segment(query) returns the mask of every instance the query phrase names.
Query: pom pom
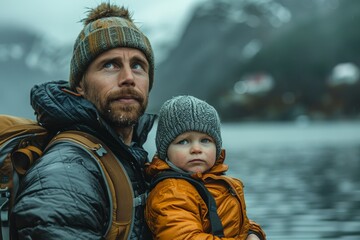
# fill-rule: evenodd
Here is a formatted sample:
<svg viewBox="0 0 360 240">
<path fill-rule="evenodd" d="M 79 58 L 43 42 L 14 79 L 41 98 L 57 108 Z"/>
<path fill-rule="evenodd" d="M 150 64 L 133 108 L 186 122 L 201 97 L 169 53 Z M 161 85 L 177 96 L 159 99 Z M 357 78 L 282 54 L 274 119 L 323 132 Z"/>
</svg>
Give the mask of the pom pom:
<svg viewBox="0 0 360 240">
<path fill-rule="evenodd" d="M 133 21 L 129 12 L 128 9 L 114 5 L 112 5 L 109 3 L 102 3 L 95 8 L 89 10 L 88 13 L 87 18 L 81 20 L 83 21 L 85 26 L 90 23 L 99 19 L 109 17 L 119 17 L 124 18 L 132 22 Z"/>
</svg>

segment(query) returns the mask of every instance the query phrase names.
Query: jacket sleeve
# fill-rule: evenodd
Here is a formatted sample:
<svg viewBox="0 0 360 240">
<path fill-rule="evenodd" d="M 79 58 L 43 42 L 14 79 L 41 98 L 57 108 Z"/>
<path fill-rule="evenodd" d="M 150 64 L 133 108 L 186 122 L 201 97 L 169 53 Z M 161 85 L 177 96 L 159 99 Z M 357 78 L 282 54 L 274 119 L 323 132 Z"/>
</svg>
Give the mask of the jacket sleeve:
<svg viewBox="0 0 360 240">
<path fill-rule="evenodd" d="M 49 240 L 54 239 L 101 239 L 108 224 L 107 220 L 109 214 L 107 206 L 107 197 L 103 179 L 96 163 L 87 153 L 79 148 L 65 144 L 58 144 L 53 147 L 41 158 L 36 163 L 28 172 L 22 181 L 16 200 L 11 217 L 13 232 L 19 239 L 35 239 L 40 240 L 45 239 Z"/>
<path fill-rule="evenodd" d="M 166 240 L 170 239 L 179 240 L 189 239 L 196 240 L 246 240 L 243 238 L 221 238 L 205 232 L 204 230 L 203 221 L 204 214 L 199 211 L 206 207 L 204 202 L 204 206 L 199 206 L 199 202 L 203 202 L 200 195 L 196 194 L 196 190 L 190 190 L 194 187 L 189 183 L 182 180 L 175 179 L 166 179 L 156 185 L 149 195 L 146 206 L 145 214 L 145 218 L 153 235 L 153 239 L 162 240 Z M 182 181 L 183 184 L 179 182 Z"/>
<path fill-rule="evenodd" d="M 254 234 L 262 240 L 266 240 L 266 235 L 259 224 L 249 219 L 248 219 L 246 211 L 245 202 L 244 192 L 243 190 L 244 186 L 242 182 L 238 179 L 234 178 L 231 178 L 238 192 L 242 194 L 239 194 L 240 201 L 242 202 L 244 215 L 246 217 L 249 231 L 248 230 L 248 235 L 250 234 Z"/>
<path fill-rule="evenodd" d="M 262 240 L 266 240 L 266 236 L 265 232 L 264 232 L 259 224 L 251 220 L 250 221 L 250 229 L 249 233 L 251 233 L 255 234 Z"/>
</svg>

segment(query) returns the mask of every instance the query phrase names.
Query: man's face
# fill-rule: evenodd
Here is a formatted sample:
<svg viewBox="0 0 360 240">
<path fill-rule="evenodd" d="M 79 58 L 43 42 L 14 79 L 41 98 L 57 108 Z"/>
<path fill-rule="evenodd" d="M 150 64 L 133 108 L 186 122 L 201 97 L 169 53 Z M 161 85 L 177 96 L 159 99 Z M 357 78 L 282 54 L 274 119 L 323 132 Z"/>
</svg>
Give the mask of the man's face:
<svg viewBox="0 0 360 240">
<path fill-rule="evenodd" d="M 91 63 L 86 71 L 82 80 L 76 90 L 85 98 L 94 104 L 102 116 L 113 125 L 117 127 L 125 127 L 134 125 L 145 111 L 148 102 L 149 82 L 149 64 L 144 54 L 140 50 L 129 48 L 116 48 L 105 52 L 100 55 Z"/>
</svg>

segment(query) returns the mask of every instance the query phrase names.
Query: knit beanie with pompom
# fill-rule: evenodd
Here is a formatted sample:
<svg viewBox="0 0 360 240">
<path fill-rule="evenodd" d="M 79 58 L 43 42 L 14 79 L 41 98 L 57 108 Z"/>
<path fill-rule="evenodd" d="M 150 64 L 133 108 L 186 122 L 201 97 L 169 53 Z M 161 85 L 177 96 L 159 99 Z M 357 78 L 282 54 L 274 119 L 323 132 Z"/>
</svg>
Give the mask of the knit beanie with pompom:
<svg viewBox="0 0 360 240">
<path fill-rule="evenodd" d="M 95 8 L 89 10 L 87 18 L 83 19 L 84 27 L 78 36 L 75 42 L 70 67 L 70 74 L 69 81 L 71 90 L 75 90 L 81 80 L 83 75 L 90 64 L 97 56 L 106 51 L 114 48 L 121 47 L 132 48 L 137 49 L 144 53 L 149 63 L 149 89 L 153 88 L 152 87 L 154 76 L 154 59 L 152 47 L 148 39 L 133 22 L 129 12 L 126 8 L 113 5 L 109 3 L 102 3 Z"/>
</svg>

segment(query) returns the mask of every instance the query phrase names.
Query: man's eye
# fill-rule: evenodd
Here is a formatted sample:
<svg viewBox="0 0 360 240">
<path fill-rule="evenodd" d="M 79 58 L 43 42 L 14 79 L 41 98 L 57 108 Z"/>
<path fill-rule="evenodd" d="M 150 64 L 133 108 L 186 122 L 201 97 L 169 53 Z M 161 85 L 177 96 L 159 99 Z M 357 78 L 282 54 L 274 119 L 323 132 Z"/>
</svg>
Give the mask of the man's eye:
<svg viewBox="0 0 360 240">
<path fill-rule="evenodd" d="M 112 62 L 108 62 L 104 64 L 103 67 L 107 69 L 111 69 L 115 68 L 115 64 Z"/>
<path fill-rule="evenodd" d="M 133 69 L 139 70 L 143 70 L 144 69 L 142 65 L 140 63 L 137 63 L 133 64 Z"/>
</svg>

